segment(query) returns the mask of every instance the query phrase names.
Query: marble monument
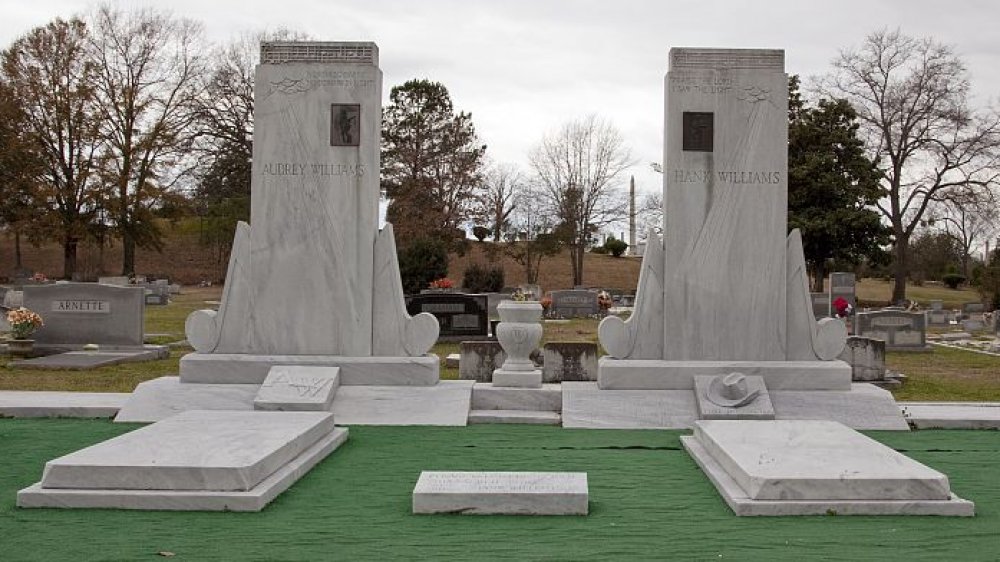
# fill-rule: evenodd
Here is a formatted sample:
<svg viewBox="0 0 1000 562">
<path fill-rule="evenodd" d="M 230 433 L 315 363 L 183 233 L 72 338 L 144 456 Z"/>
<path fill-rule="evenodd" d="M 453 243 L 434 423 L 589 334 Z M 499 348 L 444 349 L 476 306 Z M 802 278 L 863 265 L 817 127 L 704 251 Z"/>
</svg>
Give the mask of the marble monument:
<svg viewBox="0 0 1000 562">
<path fill-rule="evenodd" d="M 391 225 L 378 229 L 379 161 L 382 75 L 378 65 L 378 49 L 374 43 L 264 42 L 255 77 L 255 123 L 252 174 L 251 222 L 239 225 L 234 240 L 223 297 L 218 311 L 197 311 L 186 320 L 186 335 L 197 352 L 181 359 L 180 377 L 183 382 L 262 383 L 270 366 L 302 364 L 340 367 L 345 380 L 356 363 L 365 364 L 369 384 L 397 384 L 415 371 L 414 384 L 436 384 L 438 359 L 426 354 L 438 336 L 438 322 L 429 314 L 406 314 Z"/>
<path fill-rule="evenodd" d="M 614 315 L 601 321 L 598 337 L 609 355 L 600 359 L 596 389 L 607 392 L 647 391 L 691 394 L 698 376 L 722 377 L 737 372 L 760 378 L 774 403 L 775 414 L 780 420 L 784 398 L 772 391 L 810 391 L 830 398 L 830 408 L 818 407 L 816 417 L 835 420 L 834 404 L 853 391 L 850 366 L 838 359 L 848 333 L 841 319 L 815 318 L 799 231 L 787 231 L 787 77 L 782 50 L 704 49 L 673 48 L 665 81 L 664 238 L 651 234 L 643 257 L 634 312 L 626 322 Z M 598 426 L 619 423 L 593 407 L 595 395 L 589 389 L 575 386 L 564 400 L 564 421 L 590 426 L 584 413 L 589 408 Z M 689 420 L 700 416 L 692 399 L 663 396 L 661 401 L 683 409 L 664 419 Z M 880 412 L 857 422 L 860 428 L 882 415 L 900 418 L 890 395 L 886 394 Z M 618 419 L 623 427 L 634 427 L 633 422 Z"/>
</svg>

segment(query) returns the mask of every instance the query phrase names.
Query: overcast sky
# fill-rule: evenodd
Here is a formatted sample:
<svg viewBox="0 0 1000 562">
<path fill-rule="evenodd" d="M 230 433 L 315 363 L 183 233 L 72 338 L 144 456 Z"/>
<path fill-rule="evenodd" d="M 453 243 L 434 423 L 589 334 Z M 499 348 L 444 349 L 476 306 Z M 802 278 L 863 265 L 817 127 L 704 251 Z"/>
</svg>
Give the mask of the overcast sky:
<svg viewBox="0 0 1000 562">
<path fill-rule="evenodd" d="M 867 33 L 882 27 L 900 28 L 909 35 L 930 36 L 955 46 L 970 71 L 975 103 L 981 105 L 1000 97 L 1000 2 L 989 0 L 878 0 L 823 2 L 757 0 L 753 2 L 698 0 L 270 0 L 136 0 L 119 5 L 153 5 L 202 22 L 210 41 L 223 42 L 244 31 L 281 27 L 301 30 L 320 40 L 370 40 L 378 43 L 386 98 L 391 87 L 414 77 L 440 81 L 449 89 L 457 109 L 471 112 L 475 126 L 492 159 L 527 166 L 527 154 L 545 133 L 572 119 L 594 113 L 611 121 L 621 130 L 638 163 L 634 170 L 640 190 L 659 190 L 660 176 L 650 170 L 649 162 L 660 162 L 662 147 L 663 81 L 670 47 L 732 47 L 785 49 L 787 70 L 807 78 L 827 72 L 838 50 L 859 44 Z M 95 3 L 69 0 L 0 0 L 0 42 L 4 47 L 32 27 L 89 9 Z"/>
</svg>

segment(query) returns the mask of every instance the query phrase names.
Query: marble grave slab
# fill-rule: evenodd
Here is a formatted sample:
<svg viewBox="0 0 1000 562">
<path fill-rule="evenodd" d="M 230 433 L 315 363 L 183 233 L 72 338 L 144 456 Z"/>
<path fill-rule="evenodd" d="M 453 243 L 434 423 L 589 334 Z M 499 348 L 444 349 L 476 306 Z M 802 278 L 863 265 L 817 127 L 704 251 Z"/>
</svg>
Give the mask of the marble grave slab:
<svg viewBox="0 0 1000 562">
<path fill-rule="evenodd" d="M 317 412 L 252 412 L 195 410 L 186 412 L 48 462 L 40 482 L 18 493 L 19 507 L 112 508 L 154 510 L 227 510 L 258 511 L 347 439 L 347 429 L 334 427 L 332 414 Z"/>
<path fill-rule="evenodd" d="M 972 516 L 975 505 L 952 494 L 947 476 L 837 422 L 809 420 L 752 421 L 704 420 L 696 422 L 694 435 L 681 437 L 684 447 L 713 482 L 727 503 L 737 515 L 814 515 L 831 514 L 854 515 L 903 514 Z"/>
<path fill-rule="evenodd" d="M 423 471 L 413 491 L 412 498 L 413 514 L 453 513 L 481 515 L 588 515 L 589 492 L 587 474 L 578 472 L 450 472 Z"/>
</svg>

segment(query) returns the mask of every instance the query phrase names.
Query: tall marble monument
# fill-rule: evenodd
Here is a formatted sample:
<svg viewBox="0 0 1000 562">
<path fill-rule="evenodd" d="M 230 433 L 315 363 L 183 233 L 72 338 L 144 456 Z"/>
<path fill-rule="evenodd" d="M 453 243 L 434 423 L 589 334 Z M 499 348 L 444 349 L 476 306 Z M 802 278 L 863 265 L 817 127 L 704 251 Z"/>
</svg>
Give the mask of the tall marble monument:
<svg viewBox="0 0 1000 562">
<path fill-rule="evenodd" d="M 186 324 L 187 337 L 197 352 L 181 359 L 182 382 L 261 383 L 271 366 L 302 364 L 340 366 L 343 384 L 435 384 L 438 379 L 437 359 L 425 354 L 437 339 L 438 325 L 432 315 L 406 315 L 391 226 L 378 230 L 379 168 L 382 75 L 378 65 L 378 49 L 374 43 L 273 42 L 263 44 L 255 78 L 255 125 L 253 157 L 251 223 L 238 225 L 220 310 L 193 312 Z"/>
<path fill-rule="evenodd" d="M 664 175 L 665 235 L 661 247 L 649 252 L 644 262 L 636 317 L 626 323 L 611 317 L 601 325 L 602 342 L 614 358 L 672 361 L 823 362 L 835 359 L 847 336 L 842 323 L 834 320 L 815 322 L 812 316 L 799 233 L 787 234 L 787 81 L 782 50 L 678 49 L 670 51 L 670 68 L 666 80 L 665 170 Z"/>
<path fill-rule="evenodd" d="M 846 326 L 838 319 L 815 320 L 809 292 L 800 233 L 787 231 L 787 78 L 782 50 L 705 49 L 673 48 L 669 56 L 669 70 L 665 80 L 664 239 L 651 234 L 643 260 L 634 312 L 627 322 L 612 316 L 601 322 L 598 335 L 609 355 L 600 360 L 597 387 L 601 390 L 696 391 L 696 377 L 724 377 L 735 373 L 765 383 L 777 417 L 811 415 L 791 402 L 804 398 L 798 391 L 852 391 L 850 366 L 836 359 L 846 342 Z M 685 426 L 698 415 L 687 395 L 663 395 L 664 404 L 672 403 L 684 413 L 673 412 L 670 424 Z M 575 405 L 595 399 L 591 391 L 581 386 L 567 398 L 570 420 L 581 419 Z M 891 428 L 905 428 L 888 395 L 879 398 Z M 831 394 L 818 401 L 844 400 Z"/>
</svg>

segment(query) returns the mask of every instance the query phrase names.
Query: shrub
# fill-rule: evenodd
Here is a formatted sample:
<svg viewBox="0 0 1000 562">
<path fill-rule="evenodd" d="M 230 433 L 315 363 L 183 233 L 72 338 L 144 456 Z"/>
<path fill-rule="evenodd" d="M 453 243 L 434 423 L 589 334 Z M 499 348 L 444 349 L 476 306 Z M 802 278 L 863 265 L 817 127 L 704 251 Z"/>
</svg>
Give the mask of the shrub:
<svg viewBox="0 0 1000 562">
<path fill-rule="evenodd" d="M 431 281 L 446 277 L 448 272 L 448 255 L 446 246 L 442 241 L 426 238 L 420 238 L 401 248 L 397 252 L 402 283 L 404 292 L 408 294 L 416 294 L 428 287 Z"/>
<path fill-rule="evenodd" d="M 504 286 L 504 272 L 501 266 L 485 266 L 478 264 L 472 264 L 465 271 L 463 275 L 463 287 L 468 291 L 473 293 L 494 292 L 499 292 Z"/>
<path fill-rule="evenodd" d="M 617 239 L 613 237 L 609 237 L 604 245 L 606 252 L 617 258 L 622 256 L 629 245 L 622 240 Z"/>
<path fill-rule="evenodd" d="M 952 289 L 957 289 L 966 279 L 963 275 L 955 273 L 948 273 L 942 276 L 942 280 L 946 286 Z"/>
<path fill-rule="evenodd" d="M 491 233 L 491 231 L 489 228 L 482 226 L 475 226 L 472 230 L 473 234 L 479 242 L 483 242 Z"/>
</svg>

